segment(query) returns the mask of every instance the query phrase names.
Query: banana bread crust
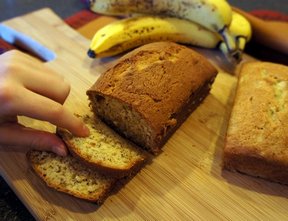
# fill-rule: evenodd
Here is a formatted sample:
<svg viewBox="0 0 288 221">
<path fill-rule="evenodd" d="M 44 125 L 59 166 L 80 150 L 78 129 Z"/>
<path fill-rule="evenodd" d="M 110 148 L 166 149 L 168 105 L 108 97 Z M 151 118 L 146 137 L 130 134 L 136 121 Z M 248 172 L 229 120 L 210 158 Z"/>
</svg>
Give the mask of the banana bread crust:
<svg viewBox="0 0 288 221">
<path fill-rule="evenodd" d="M 236 171 L 277 182 L 288 184 L 288 112 L 287 106 L 288 102 L 288 67 L 282 65 L 265 62 L 252 62 L 243 65 L 239 77 L 239 81 L 228 127 L 224 152 L 224 168 L 229 170 Z"/>
<path fill-rule="evenodd" d="M 159 153 L 163 145 L 172 134 L 207 95 L 216 76 L 217 72 L 216 68 L 205 58 L 191 49 L 171 42 L 158 42 L 145 45 L 132 51 L 124 56 L 112 67 L 105 72 L 87 92 L 94 113 L 137 144 L 155 154 Z M 123 104 L 122 110 L 130 111 L 133 117 L 129 118 L 130 113 L 126 113 L 126 117 L 130 120 L 136 119 L 134 123 L 144 125 L 143 130 L 139 129 L 137 133 L 131 132 L 131 127 L 125 126 L 121 126 L 124 120 L 116 117 L 118 116 L 111 117 L 102 109 L 111 107 L 111 101 L 116 102 L 114 106 Z M 147 138 L 137 139 L 144 134 L 147 134 Z M 115 112 L 121 113 L 121 110 L 114 109 Z M 107 103 L 104 99 L 108 99 Z"/>
</svg>

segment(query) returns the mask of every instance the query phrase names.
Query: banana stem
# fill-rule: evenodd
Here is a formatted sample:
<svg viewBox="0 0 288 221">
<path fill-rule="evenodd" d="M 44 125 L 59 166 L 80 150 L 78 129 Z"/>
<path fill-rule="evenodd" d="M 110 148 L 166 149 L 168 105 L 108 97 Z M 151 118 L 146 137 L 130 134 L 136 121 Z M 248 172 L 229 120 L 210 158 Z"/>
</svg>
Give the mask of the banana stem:
<svg viewBox="0 0 288 221">
<path fill-rule="evenodd" d="M 236 60 L 236 62 L 240 62 L 240 61 L 242 58 L 242 51 L 239 47 L 238 43 L 236 43 L 237 39 L 234 38 L 229 32 L 228 28 L 226 26 L 218 33 L 222 36 L 223 40 L 219 47 L 220 49 L 224 54 L 227 58 L 232 58 Z"/>
<path fill-rule="evenodd" d="M 230 34 L 228 29 L 226 25 L 222 30 L 219 31 L 219 33 L 222 37 L 223 38 L 223 42 L 226 44 L 228 51 L 228 53 L 232 53 L 237 50 L 237 47 L 235 43 L 235 40 L 231 34 Z"/>
<path fill-rule="evenodd" d="M 232 60 L 231 59 L 237 63 L 239 63 L 242 59 L 243 52 L 239 47 L 236 51 L 235 49 L 232 53 L 228 48 L 227 45 L 225 42 L 221 42 L 219 46 L 220 51 L 223 53 L 228 60 Z"/>
</svg>

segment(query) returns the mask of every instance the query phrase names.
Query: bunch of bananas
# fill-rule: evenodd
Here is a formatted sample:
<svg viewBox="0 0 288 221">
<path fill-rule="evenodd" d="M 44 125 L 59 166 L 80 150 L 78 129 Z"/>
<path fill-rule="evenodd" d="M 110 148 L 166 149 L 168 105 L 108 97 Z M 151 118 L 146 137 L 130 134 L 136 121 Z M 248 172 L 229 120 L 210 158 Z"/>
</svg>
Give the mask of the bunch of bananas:
<svg viewBox="0 0 288 221">
<path fill-rule="evenodd" d="M 218 48 L 229 58 L 240 60 L 246 43 L 251 39 L 251 27 L 249 21 L 244 17 L 233 10 L 226 0 L 143 0 L 139 1 L 131 0 L 90 0 L 90 8 L 93 12 L 109 15 L 129 15 L 130 17 L 125 18 L 107 25 L 96 32 L 93 38 L 88 53 L 91 58 L 112 56 L 126 51 L 147 43 L 165 40 L 207 48 Z"/>
</svg>

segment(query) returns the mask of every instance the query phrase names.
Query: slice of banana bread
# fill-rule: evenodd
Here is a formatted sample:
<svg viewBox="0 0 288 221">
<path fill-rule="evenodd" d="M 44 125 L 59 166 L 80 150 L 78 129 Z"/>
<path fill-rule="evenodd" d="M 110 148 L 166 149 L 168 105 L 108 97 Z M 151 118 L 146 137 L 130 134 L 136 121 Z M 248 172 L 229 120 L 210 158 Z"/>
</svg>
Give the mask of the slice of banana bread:
<svg viewBox="0 0 288 221">
<path fill-rule="evenodd" d="M 27 155 L 28 159 L 37 175 L 39 175 L 45 182 L 48 186 L 53 188 L 57 190 L 74 196 L 80 198 L 100 204 L 105 200 L 109 193 L 112 189 L 113 185 L 116 181 L 116 179 L 103 175 L 98 172 L 84 165 L 70 155 L 66 157 L 62 157 L 50 152 L 40 151 L 33 150 L 28 152 Z"/>
<path fill-rule="evenodd" d="M 119 178 L 125 176 L 136 173 L 144 164 L 148 155 L 141 149 L 127 140 L 123 138 L 102 122 L 91 114 L 91 115 L 77 116 L 81 117 L 90 130 L 90 136 L 86 137 L 76 137 L 66 130 L 58 128 L 56 133 L 62 137 L 72 155 L 79 158 L 82 162 L 94 167 L 100 171 Z"/>
<path fill-rule="evenodd" d="M 191 49 L 172 42 L 158 42 L 145 45 L 134 50 L 123 57 L 112 67 L 102 74 L 93 86 L 87 91 L 93 111 L 98 116 L 128 138 L 140 146 L 155 154 L 159 153 L 162 147 L 167 140 L 209 93 L 212 84 L 216 76 L 217 71 L 207 59 Z"/>
<path fill-rule="evenodd" d="M 240 72 L 236 94 L 227 131 L 226 142 L 224 150 L 224 168 L 232 171 L 236 171 L 277 182 L 288 184 L 288 67 L 283 65 L 265 62 L 253 62 L 244 64 Z"/>
</svg>

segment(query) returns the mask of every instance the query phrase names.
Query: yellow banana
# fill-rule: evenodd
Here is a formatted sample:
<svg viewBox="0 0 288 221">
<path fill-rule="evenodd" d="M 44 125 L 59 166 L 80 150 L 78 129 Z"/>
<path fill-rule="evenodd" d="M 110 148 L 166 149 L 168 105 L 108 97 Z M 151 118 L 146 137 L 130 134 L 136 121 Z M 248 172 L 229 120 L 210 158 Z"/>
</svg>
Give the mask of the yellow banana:
<svg viewBox="0 0 288 221">
<path fill-rule="evenodd" d="M 88 54 L 91 58 L 112 56 L 144 44 L 156 41 L 170 41 L 202 47 L 209 48 L 216 48 L 220 43 L 221 39 L 218 35 L 195 23 L 182 19 L 171 17 L 141 16 L 128 18 L 111 23 L 105 26 L 96 32 L 91 42 Z"/>
<path fill-rule="evenodd" d="M 233 11 L 232 14 L 232 20 L 228 28 L 235 41 L 237 49 L 238 49 L 238 54 L 236 55 L 234 56 L 238 56 L 237 60 L 241 59 L 246 44 L 251 38 L 252 34 L 252 30 L 250 22 L 243 16 L 237 12 Z M 225 54 L 227 54 L 229 50 L 228 50 L 226 45 L 222 42 L 219 46 L 220 50 Z"/>
<path fill-rule="evenodd" d="M 197 23 L 211 31 L 219 33 L 226 45 L 229 53 L 233 54 L 237 50 L 234 38 L 229 34 L 228 27 L 232 18 L 232 10 L 229 4 L 226 0 L 156 0 L 158 1 L 144 0 L 139 1 L 131 0 L 90 0 L 90 9 L 95 12 L 105 14 L 114 15 L 141 14 L 155 14 L 175 17 L 188 20 Z"/>
</svg>

